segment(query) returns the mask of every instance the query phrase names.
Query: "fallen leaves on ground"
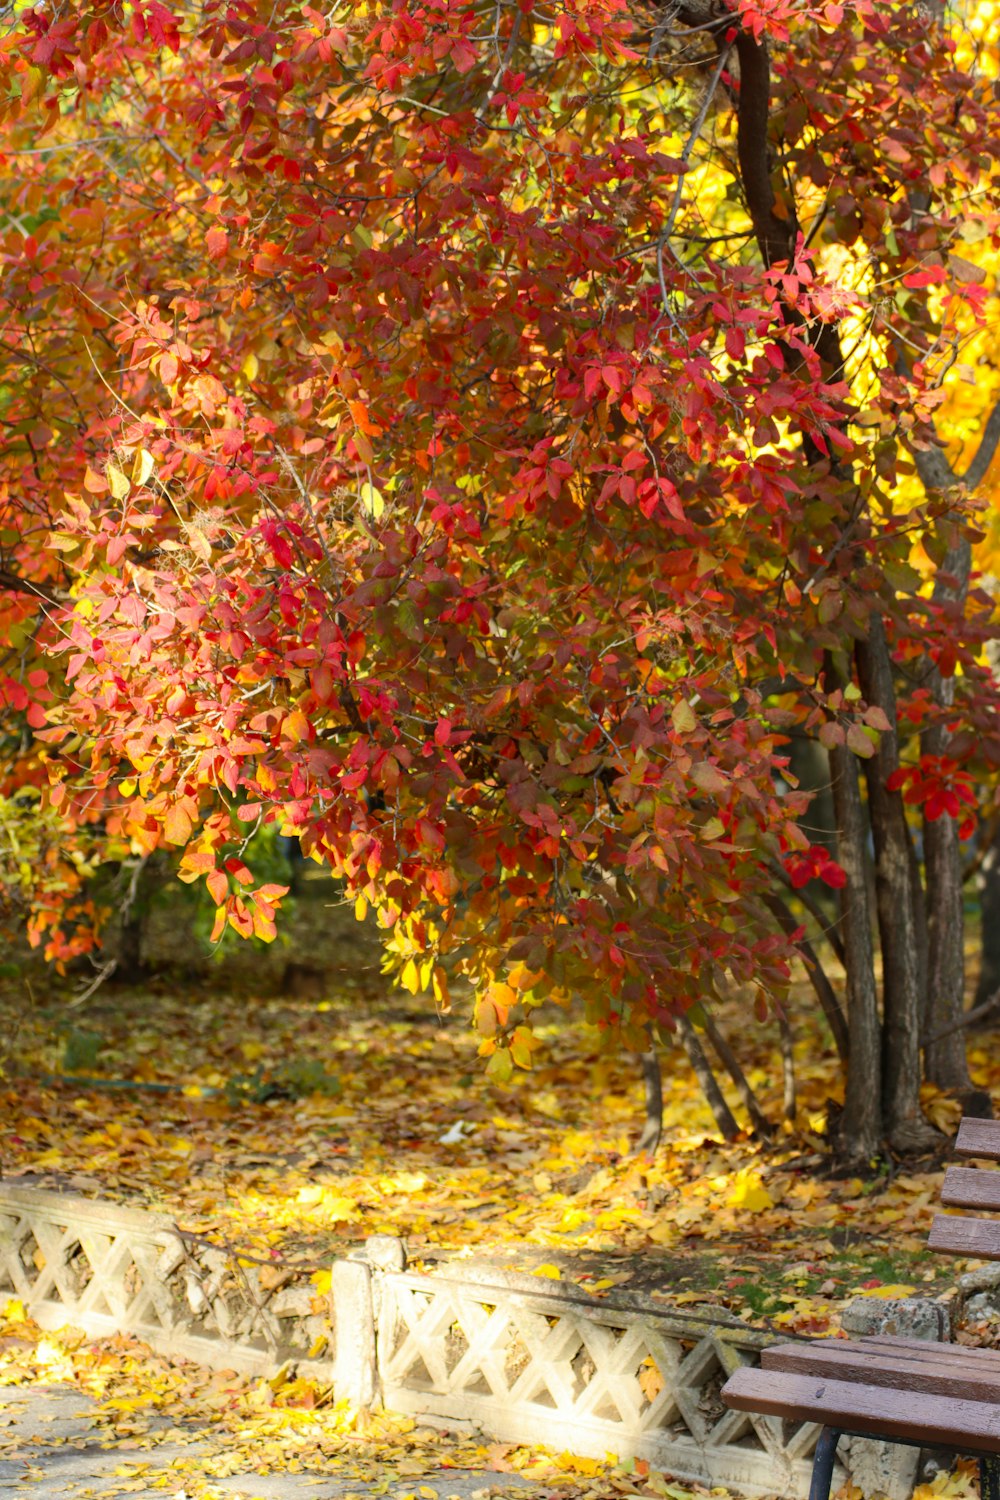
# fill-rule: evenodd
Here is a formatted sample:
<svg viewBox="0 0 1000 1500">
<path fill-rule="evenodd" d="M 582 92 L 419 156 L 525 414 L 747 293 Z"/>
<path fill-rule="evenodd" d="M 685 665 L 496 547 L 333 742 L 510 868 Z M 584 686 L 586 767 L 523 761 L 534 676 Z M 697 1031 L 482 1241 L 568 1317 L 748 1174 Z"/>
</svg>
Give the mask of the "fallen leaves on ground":
<svg viewBox="0 0 1000 1500">
<path fill-rule="evenodd" d="M 642 1123 L 642 1092 L 637 1059 L 607 1057 L 583 1030 L 554 1026 L 535 1068 L 504 1092 L 487 1084 L 465 1015 L 436 1016 L 429 1003 L 387 989 L 376 963 L 335 953 L 306 998 L 219 989 L 104 990 L 81 1013 L 55 1005 L 26 1008 L 23 991 L 0 997 L 0 1024 L 15 1040 L 2 1094 L 5 1179 L 144 1204 L 226 1247 L 313 1273 L 320 1292 L 329 1262 L 377 1231 L 400 1235 L 417 1264 L 471 1255 L 580 1285 L 596 1298 L 642 1291 L 669 1305 L 719 1307 L 774 1328 L 821 1332 L 834 1326 L 839 1305 L 861 1290 L 951 1285 L 956 1263 L 926 1254 L 925 1238 L 940 1187 L 939 1163 L 865 1179 L 829 1177 L 818 1131 L 839 1079 L 804 998 L 795 1020 L 799 1118 L 769 1145 L 748 1137 L 722 1144 L 681 1052 L 665 1053 L 664 1139 L 654 1162 L 629 1154 Z M 746 1023 L 737 1007 L 722 1023 L 739 1042 L 744 1068 L 772 1119 L 779 1118 L 781 1071 L 773 1027 Z M 1000 1067 L 986 1039 L 972 1053 L 977 1084 L 1000 1087 Z M 82 1032 L 86 1042 L 88 1081 L 65 1076 L 65 1059 Z"/>
</svg>

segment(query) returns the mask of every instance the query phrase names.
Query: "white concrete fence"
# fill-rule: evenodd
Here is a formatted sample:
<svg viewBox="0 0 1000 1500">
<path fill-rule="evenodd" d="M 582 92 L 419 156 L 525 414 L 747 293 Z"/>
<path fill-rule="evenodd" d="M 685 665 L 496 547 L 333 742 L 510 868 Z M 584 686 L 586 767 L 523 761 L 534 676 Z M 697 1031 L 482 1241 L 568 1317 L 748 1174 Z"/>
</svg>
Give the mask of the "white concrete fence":
<svg viewBox="0 0 1000 1500">
<path fill-rule="evenodd" d="M 112 1204 L 0 1184 L 0 1303 L 15 1296 L 39 1325 L 50 1330 L 69 1324 L 96 1335 L 130 1332 L 159 1352 L 253 1375 L 270 1373 L 289 1360 L 305 1375 L 332 1384 L 335 1395 L 361 1407 L 377 1404 L 444 1426 L 595 1457 L 641 1458 L 673 1476 L 754 1495 L 801 1496 L 807 1494 L 811 1457 L 819 1428 L 725 1410 L 718 1393 L 731 1370 L 756 1360 L 770 1337 L 731 1318 L 672 1312 L 640 1298 L 595 1297 L 576 1287 L 462 1260 L 430 1275 L 407 1270 L 401 1241 L 374 1236 L 363 1251 L 332 1264 L 330 1308 L 324 1310 L 309 1279 L 287 1275 L 180 1230 L 165 1217 Z M 908 1450 L 869 1444 L 850 1449 L 846 1464 L 853 1477 L 899 1498 L 911 1486 L 917 1456 Z"/>
</svg>

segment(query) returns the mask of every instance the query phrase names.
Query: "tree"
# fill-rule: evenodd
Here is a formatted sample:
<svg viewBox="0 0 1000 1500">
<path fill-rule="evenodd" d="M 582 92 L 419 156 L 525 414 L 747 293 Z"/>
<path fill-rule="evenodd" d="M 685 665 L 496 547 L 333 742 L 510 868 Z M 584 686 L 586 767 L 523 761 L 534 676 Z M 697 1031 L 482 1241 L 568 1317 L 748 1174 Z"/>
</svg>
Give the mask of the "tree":
<svg viewBox="0 0 1000 1500">
<path fill-rule="evenodd" d="M 282 0 L 168 8 L 153 0 L 125 11 L 93 3 L 62 17 L 27 10 L 5 39 L 3 149 L 21 174 L 9 190 L 4 313 L 19 356 L 4 461 L 10 486 L 29 449 L 44 542 L 19 525 L 9 597 L 45 584 L 47 659 L 59 663 L 43 730 L 51 808 L 140 854 L 168 844 L 218 903 L 218 927 L 272 936 L 283 887 L 257 883 L 245 857 L 248 833 L 275 820 L 378 915 L 403 984 L 447 1003 L 449 971 L 472 981 L 483 1053 L 496 1080 L 531 1062 L 537 1007 L 579 1001 L 608 1038 L 635 1047 L 739 983 L 779 1006 L 804 938 L 775 883 L 822 881 L 841 892 L 847 1023 L 811 958 L 814 981 L 849 1057 L 846 1153 L 855 1158 L 926 1142 L 919 1106 L 923 931 L 932 973 L 948 977 L 935 1018 L 959 1003 L 947 933 L 963 798 L 1000 757 L 995 686 L 980 657 L 994 607 L 970 577 L 976 484 L 956 488 L 934 432 L 953 345 L 978 337 L 995 243 L 996 98 L 969 35 L 909 6 L 714 2 L 646 12 L 624 2 L 397 5 L 340 18 Z M 809 796 L 791 786 L 786 731 L 813 736 L 829 751 L 838 822 L 838 859 L 800 830 Z M 876 994 L 864 847 L 873 832 L 885 994 Z M 943 835 L 921 882 L 903 793 Z M 940 1048 L 930 1054 L 933 1077 L 963 1084 Z"/>
</svg>

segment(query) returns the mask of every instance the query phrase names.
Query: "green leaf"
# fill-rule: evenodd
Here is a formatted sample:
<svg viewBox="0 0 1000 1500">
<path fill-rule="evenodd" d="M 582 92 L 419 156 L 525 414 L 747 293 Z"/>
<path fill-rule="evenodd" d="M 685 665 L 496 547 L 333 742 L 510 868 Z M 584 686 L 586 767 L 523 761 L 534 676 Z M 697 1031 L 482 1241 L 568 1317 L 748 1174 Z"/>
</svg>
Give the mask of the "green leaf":
<svg viewBox="0 0 1000 1500">
<path fill-rule="evenodd" d="M 876 746 L 869 734 L 862 725 L 855 723 L 848 728 L 847 735 L 847 745 L 855 754 L 862 758 L 871 758 L 875 753 Z"/>
<path fill-rule="evenodd" d="M 511 1080 L 514 1070 L 514 1063 L 509 1050 L 505 1048 L 500 1048 L 491 1055 L 487 1064 L 486 1071 L 488 1077 L 493 1084 L 505 1085 Z"/>
</svg>

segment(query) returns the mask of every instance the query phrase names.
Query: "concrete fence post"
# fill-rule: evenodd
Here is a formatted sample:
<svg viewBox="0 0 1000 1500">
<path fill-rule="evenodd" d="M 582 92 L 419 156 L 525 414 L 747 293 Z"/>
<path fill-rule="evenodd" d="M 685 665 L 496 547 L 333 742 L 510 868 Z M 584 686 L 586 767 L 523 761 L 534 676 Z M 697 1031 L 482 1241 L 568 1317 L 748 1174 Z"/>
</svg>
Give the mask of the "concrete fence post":
<svg viewBox="0 0 1000 1500">
<path fill-rule="evenodd" d="M 346 1399 L 357 1408 L 368 1408 L 374 1404 L 378 1390 L 374 1306 L 371 1267 L 363 1260 L 336 1260 L 333 1265 L 331 1275 L 332 1320 L 335 1334 L 335 1352 L 333 1364 L 333 1386 L 336 1399 Z"/>
<path fill-rule="evenodd" d="M 949 1310 L 932 1299 L 904 1298 L 855 1298 L 841 1313 L 841 1325 L 850 1336 L 863 1338 L 882 1335 L 920 1339 L 930 1342 L 948 1342 L 950 1338 Z M 923 1450 L 878 1439 L 851 1436 L 841 1439 L 840 1453 L 851 1482 L 866 1497 L 885 1496 L 887 1500 L 909 1500 L 919 1479 Z"/>
</svg>

